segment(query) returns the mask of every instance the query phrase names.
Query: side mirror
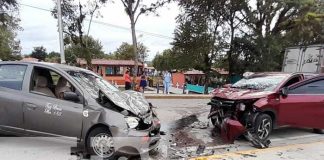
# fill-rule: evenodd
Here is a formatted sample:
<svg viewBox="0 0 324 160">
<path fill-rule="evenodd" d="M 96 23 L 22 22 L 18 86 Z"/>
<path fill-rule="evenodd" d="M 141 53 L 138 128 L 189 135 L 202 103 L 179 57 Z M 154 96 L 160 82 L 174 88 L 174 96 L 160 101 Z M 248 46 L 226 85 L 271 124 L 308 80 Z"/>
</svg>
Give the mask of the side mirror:
<svg viewBox="0 0 324 160">
<path fill-rule="evenodd" d="M 288 95 L 288 91 L 289 91 L 288 87 L 285 87 L 280 90 L 280 95 L 284 96 L 282 97 L 287 97 Z"/>
<path fill-rule="evenodd" d="M 63 99 L 69 101 L 77 102 L 80 101 L 79 97 L 76 93 L 72 92 L 64 92 L 63 95 Z"/>
</svg>

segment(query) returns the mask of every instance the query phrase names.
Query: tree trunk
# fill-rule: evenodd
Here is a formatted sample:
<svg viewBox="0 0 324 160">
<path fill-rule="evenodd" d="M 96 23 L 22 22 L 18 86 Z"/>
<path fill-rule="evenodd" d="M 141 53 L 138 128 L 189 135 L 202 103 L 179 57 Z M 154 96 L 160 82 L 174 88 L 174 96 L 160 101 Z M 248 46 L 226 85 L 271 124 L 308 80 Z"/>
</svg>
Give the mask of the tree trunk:
<svg viewBox="0 0 324 160">
<path fill-rule="evenodd" d="M 204 90 L 204 94 L 208 94 L 208 89 L 210 82 L 210 71 L 206 71 L 208 72 L 205 72 L 205 81 Z"/>
<path fill-rule="evenodd" d="M 229 64 L 228 68 L 229 67 L 228 71 L 229 75 L 228 79 L 230 83 L 230 80 L 233 73 L 233 66 L 232 55 L 234 47 L 233 45 L 234 35 L 234 29 L 233 24 L 232 22 L 231 31 L 231 35 L 230 44 L 230 48 L 227 54 L 228 54 L 228 66 Z"/>
<path fill-rule="evenodd" d="M 138 60 L 137 45 L 137 40 L 135 28 L 135 24 L 134 15 L 131 15 L 130 20 L 131 18 L 131 28 L 132 36 L 133 48 L 134 56 L 135 66 L 133 74 L 133 89 L 135 89 L 135 86 L 138 73 Z"/>
</svg>

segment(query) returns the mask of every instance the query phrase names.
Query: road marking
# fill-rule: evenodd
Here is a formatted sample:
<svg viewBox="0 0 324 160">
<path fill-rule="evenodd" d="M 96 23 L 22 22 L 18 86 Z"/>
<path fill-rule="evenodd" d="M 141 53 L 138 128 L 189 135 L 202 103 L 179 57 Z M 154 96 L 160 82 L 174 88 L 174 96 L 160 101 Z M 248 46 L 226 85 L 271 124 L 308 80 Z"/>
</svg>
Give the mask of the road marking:
<svg viewBox="0 0 324 160">
<path fill-rule="evenodd" d="M 270 152 L 287 150 L 292 149 L 304 147 L 309 147 L 321 144 L 324 144 L 324 141 L 318 141 L 320 142 L 306 143 L 298 144 L 294 144 L 283 146 L 274 147 L 265 149 L 257 149 L 241 151 L 228 153 L 216 155 L 206 156 L 198 157 L 190 159 L 193 160 L 203 160 L 220 159 L 229 158 L 240 157 L 245 155 L 253 157 L 261 153 L 266 153 Z"/>
</svg>

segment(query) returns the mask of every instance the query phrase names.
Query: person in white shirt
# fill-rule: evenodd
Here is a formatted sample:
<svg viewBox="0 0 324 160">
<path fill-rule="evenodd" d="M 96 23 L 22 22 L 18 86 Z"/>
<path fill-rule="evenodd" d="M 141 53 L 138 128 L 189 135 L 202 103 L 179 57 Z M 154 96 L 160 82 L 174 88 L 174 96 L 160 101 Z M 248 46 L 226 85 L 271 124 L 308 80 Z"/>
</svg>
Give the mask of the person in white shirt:
<svg viewBox="0 0 324 160">
<path fill-rule="evenodd" d="M 164 93 L 166 94 L 169 94 L 169 89 L 172 79 L 171 73 L 167 71 L 166 71 L 163 76 Z"/>
</svg>

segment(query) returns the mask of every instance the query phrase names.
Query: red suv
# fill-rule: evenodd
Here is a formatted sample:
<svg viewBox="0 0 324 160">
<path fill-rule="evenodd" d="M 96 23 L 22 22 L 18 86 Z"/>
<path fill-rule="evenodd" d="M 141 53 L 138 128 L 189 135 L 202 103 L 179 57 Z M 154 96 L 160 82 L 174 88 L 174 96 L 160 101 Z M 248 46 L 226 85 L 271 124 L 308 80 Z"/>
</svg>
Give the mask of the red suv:
<svg viewBox="0 0 324 160">
<path fill-rule="evenodd" d="M 229 142 L 233 142 L 237 137 L 243 134 L 257 147 L 267 147 L 270 142 L 268 138 L 273 128 L 284 125 L 289 125 L 299 127 L 307 127 L 314 128 L 315 131 L 322 131 L 319 129 L 324 129 L 324 76 L 314 77 L 314 74 L 307 74 L 297 73 L 293 74 L 283 73 L 257 73 L 246 77 L 236 83 L 225 88 L 217 89 L 213 91 L 213 97 L 210 102 L 211 110 L 208 117 L 216 128 L 220 129 L 222 137 Z"/>
</svg>

